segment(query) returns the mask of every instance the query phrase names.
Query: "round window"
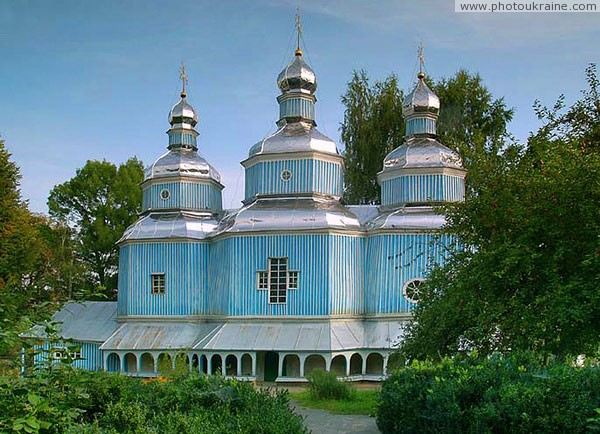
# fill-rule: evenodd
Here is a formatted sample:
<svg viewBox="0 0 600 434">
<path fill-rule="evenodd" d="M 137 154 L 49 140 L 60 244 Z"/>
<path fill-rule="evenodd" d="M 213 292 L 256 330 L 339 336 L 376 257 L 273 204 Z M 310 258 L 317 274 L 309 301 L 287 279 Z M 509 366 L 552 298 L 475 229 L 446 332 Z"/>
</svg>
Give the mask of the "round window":
<svg viewBox="0 0 600 434">
<path fill-rule="evenodd" d="M 166 200 L 170 197 L 170 193 L 168 189 L 163 189 L 160 194 L 161 199 Z"/>
<path fill-rule="evenodd" d="M 413 279 L 407 282 L 404 287 L 404 296 L 409 302 L 414 303 L 418 303 L 420 299 L 420 295 L 419 292 L 421 288 L 425 281 L 417 278 L 418 279 Z"/>
<path fill-rule="evenodd" d="M 288 181 L 291 179 L 292 175 L 292 174 L 289 170 L 285 169 L 281 172 L 281 179 L 284 181 Z"/>
</svg>

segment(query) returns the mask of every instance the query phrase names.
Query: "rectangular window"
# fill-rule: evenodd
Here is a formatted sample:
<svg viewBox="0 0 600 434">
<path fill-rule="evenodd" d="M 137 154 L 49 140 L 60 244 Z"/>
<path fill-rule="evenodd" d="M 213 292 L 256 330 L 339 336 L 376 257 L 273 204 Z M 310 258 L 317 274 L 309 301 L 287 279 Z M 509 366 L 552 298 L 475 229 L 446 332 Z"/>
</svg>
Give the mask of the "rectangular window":
<svg viewBox="0 0 600 434">
<path fill-rule="evenodd" d="M 152 273 L 151 278 L 152 276 L 152 294 L 165 294 L 165 274 L 163 273 Z"/>
<path fill-rule="evenodd" d="M 260 290 L 265 290 L 269 289 L 268 282 L 268 272 L 266 271 L 258 271 L 257 274 L 257 288 Z"/>
<path fill-rule="evenodd" d="M 286 303 L 287 281 L 287 258 L 269 258 L 269 303 L 274 304 L 281 304 Z"/>
<path fill-rule="evenodd" d="M 289 277 L 288 288 L 291 289 L 298 289 L 298 281 L 299 275 L 298 271 L 289 271 Z"/>
</svg>

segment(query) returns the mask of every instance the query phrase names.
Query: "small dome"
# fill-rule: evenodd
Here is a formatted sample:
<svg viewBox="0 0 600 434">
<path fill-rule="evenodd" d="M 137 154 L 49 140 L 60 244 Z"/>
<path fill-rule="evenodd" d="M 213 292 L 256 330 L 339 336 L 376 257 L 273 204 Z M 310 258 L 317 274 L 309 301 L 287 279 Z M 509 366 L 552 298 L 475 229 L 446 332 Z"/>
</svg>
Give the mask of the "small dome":
<svg viewBox="0 0 600 434">
<path fill-rule="evenodd" d="M 415 87 L 405 98 L 403 104 L 403 114 L 405 117 L 411 115 L 416 112 L 426 112 L 437 113 L 440 108 L 440 101 L 436 94 L 428 87 L 424 80 L 424 74 L 419 72 L 417 85 Z"/>
<path fill-rule="evenodd" d="M 197 123 L 199 118 L 198 114 L 194 108 L 187 102 L 186 98 L 186 94 L 182 92 L 180 101 L 173 106 L 169 113 L 169 122 L 171 125 L 185 123 L 190 124 L 193 128 Z"/>
<path fill-rule="evenodd" d="M 413 137 L 404 144 L 390 152 L 384 159 L 384 172 L 393 169 L 400 168 L 404 169 L 409 168 L 422 168 L 445 167 L 459 169 L 463 169 L 461 157 L 453 151 L 432 138 L 425 138 Z"/>
<path fill-rule="evenodd" d="M 146 169 L 145 180 L 166 177 L 181 176 L 210 179 L 220 183 L 220 174 L 201 156 L 195 150 L 187 149 L 173 149 L 162 156 L 153 164 Z"/>
<path fill-rule="evenodd" d="M 284 125 L 274 133 L 254 145 L 249 152 L 249 158 L 258 155 L 317 151 L 334 155 L 339 155 L 335 142 L 320 132 L 311 124 L 307 122 L 297 122 Z"/>
<path fill-rule="evenodd" d="M 284 93 L 291 90 L 302 90 L 313 94 L 317 88 L 317 82 L 316 75 L 312 68 L 303 60 L 301 50 L 297 50 L 293 61 L 284 68 L 277 78 L 277 84 L 280 89 Z"/>
</svg>

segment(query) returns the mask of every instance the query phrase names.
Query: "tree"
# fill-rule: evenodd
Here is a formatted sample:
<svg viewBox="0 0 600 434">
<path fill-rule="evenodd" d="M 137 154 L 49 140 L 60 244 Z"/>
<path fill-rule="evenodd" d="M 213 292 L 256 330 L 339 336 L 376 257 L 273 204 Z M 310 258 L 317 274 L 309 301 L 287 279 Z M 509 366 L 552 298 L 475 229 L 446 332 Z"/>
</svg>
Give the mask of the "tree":
<svg viewBox="0 0 600 434">
<path fill-rule="evenodd" d="M 537 133 L 530 136 L 526 149 L 505 148 L 497 159 L 482 164 L 477 179 L 477 194 L 468 195 L 466 202 L 445 206 L 448 219 L 446 232 L 458 238 L 467 249 L 457 253 L 442 267 L 434 270 L 420 295 L 421 301 L 415 311 L 402 352 L 408 358 L 433 358 L 473 349 L 485 354 L 496 351 L 533 350 L 565 356 L 598 351 L 600 342 L 600 146 L 598 134 L 600 106 L 596 68 L 591 66 L 587 69 L 589 89 L 584 92 L 584 98 L 564 112 L 562 96 L 551 110 L 536 103 L 536 112 L 544 124 Z"/>
<path fill-rule="evenodd" d="M 396 76 L 392 75 L 383 81 L 376 81 L 372 87 L 365 71 L 355 72 L 351 80 L 348 84 L 348 89 L 341 102 L 346 106 L 343 122 L 341 126 L 341 138 L 345 145 L 345 181 L 344 202 L 351 204 L 371 204 L 380 202 L 380 190 L 376 177 L 377 173 L 381 170 L 384 158 L 389 152 L 402 143 L 405 129 L 402 119 L 402 93 L 399 89 Z"/>
<path fill-rule="evenodd" d="M 393 74 L 382 82 L 376 81 L 372 86 L 365 71 L 355 72 L 342 99 L 345 109 L 344 121 L 341 126 L 341 138 L 345 146 L 345 183 L 344 201 L 348 203 L 367 204 L 380 202 L 380 189 L 377 183 L 377 174 L 382 168 L 384 158 L 389 152 L 404 142 L 405 127 L 402 111 L 403 92 L 398 88 L 397 78 Z M 513 111 L 507 108 L 503 99 L 495 99 L 484 85 L 480 76 L 460 69 L 452 78 L 443 78 L 436 83 L 429 80 L 428 83 L 438 95 L 442 104 L 438 126 L 438 134 L 442 143 L 459 153 L 462 157 L 466 168 L 470 170 L 474 161 L 483 162 L 481 154 L 493 159 L 508 141 L 507 123 L 512 119 Z"/>
<path fill-rule="evenodd" d="M 127 227 L 137 219 L 137 215 L 141 210 L 141 201 L 142 195 L 140 185 L 143 179 L 143 166 L 139 160 L 133 158 L 118 167 L 107 161 L 88 161 L 84 167 L 76 171 L 76 175 L 70 180 L 53 188 L 49 195 L 48 204 L 51 215 L 59 220 L 66 221 L 75 231 L 78 244 L 77 248 L 78 256 L 89 268 L 89 283 L 112 298 L 116 297 L 116 281 L 118 262 L 118 250 L 116 243 Z"/>
</svg>

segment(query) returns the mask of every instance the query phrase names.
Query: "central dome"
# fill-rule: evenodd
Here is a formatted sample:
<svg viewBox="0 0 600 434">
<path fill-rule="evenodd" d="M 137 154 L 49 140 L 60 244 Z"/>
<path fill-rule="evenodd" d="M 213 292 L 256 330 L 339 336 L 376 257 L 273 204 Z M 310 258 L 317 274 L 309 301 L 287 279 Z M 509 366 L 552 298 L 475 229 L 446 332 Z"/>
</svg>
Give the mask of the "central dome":
<svg viewBox="0 0 600 434">
<path fill-rule="evenodd" d="M 199 118 L 198 114 L 194 108 L 187 102 L 186 98 L 186 94 L 182 92 L 180 101 L 175 104 L 170 110 L 168 120 L 171 125 L 185 123 L 190 124 L 193 128 L 197 123 Z"/>
<path fill-rule="evenodd" d="M 277 81 L 278 86 L 283 93 L 293 90 L 298 90 L 313 93 L 317 90 L 317 81 L 315 71 L 302 59 L 302 50 L 297 50 L 293 59 L 292 62 L 285 67 L 278 76 Z"/>
<path fill-rule="evenodd" d="M 424 112 L 438 113 L 440 106 L 440 101 L 436 94 L 428 87 L 424 80 L 425 75 L 421 72 L 418 76 L 418 82 L 414 89 L 406 97 L 403 102 L 403 115 L 406 117 L 412 115 L 413 113 Z"/>
</svg>

